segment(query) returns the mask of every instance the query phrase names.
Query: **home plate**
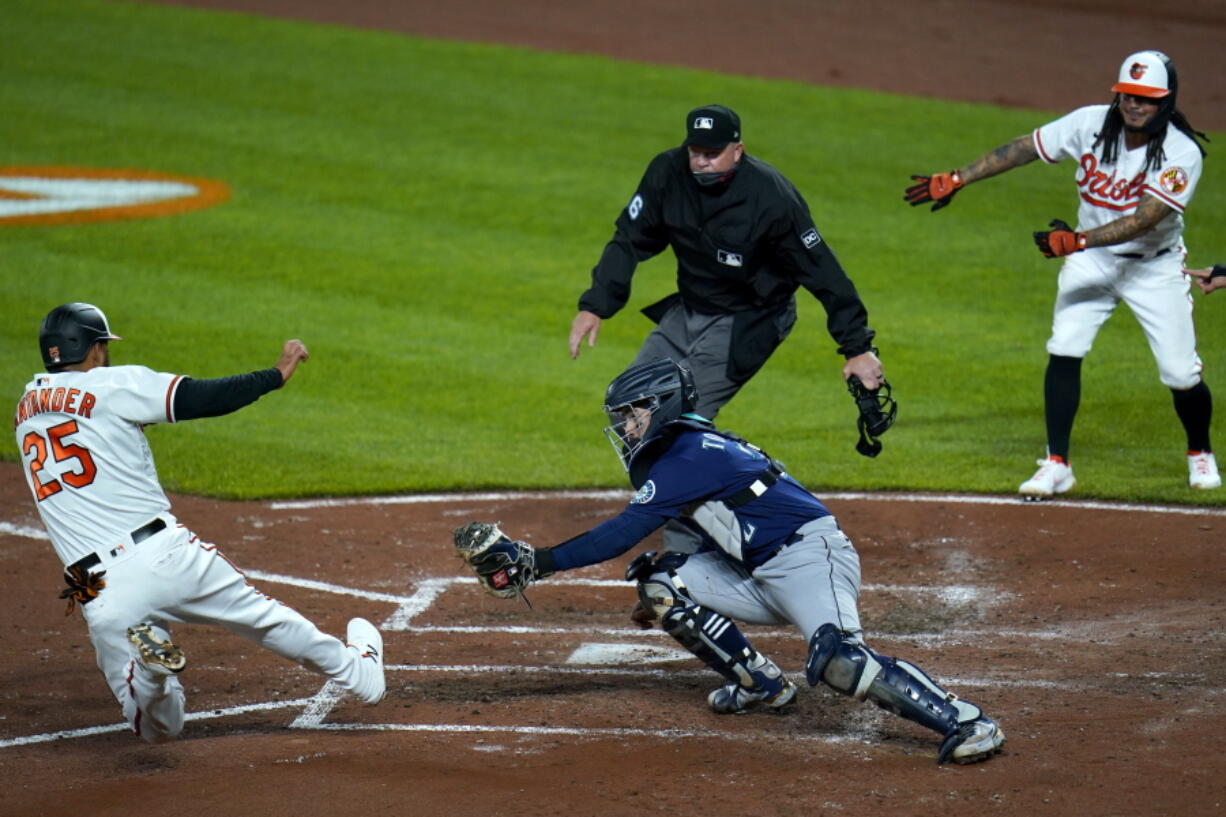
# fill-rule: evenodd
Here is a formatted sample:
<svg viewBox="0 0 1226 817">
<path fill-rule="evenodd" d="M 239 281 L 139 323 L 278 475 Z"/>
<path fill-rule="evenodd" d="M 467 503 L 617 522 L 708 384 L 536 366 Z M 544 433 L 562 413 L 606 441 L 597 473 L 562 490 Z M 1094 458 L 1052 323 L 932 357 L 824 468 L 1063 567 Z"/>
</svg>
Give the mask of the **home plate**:
<svg viewBox="0 0 1226 817">
<path fill-rule="evenodd" d="M 584 643 L 574 650 L 566 660 L 566 664 L 603 665 L 614 665 L 652 663 L 691 659 L 695 656 L 682 649 L 649 645 L 617 643 Z"/>
</svg>

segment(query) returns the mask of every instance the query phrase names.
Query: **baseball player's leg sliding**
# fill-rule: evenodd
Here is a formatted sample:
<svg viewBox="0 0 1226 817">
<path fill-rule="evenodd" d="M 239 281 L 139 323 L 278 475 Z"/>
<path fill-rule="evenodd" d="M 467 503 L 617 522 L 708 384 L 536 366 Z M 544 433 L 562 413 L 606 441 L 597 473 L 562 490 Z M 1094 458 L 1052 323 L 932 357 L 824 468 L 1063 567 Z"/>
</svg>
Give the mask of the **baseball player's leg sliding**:
<svg viewBox="0 0 1226 817">
<path fill-rule="evenodd" d="M 473 522 L 455 530 L 455 545 L 489 593 L 504 598 L 521 596 L 530 584 L 557 572 L 603 562 L 623 554 L 669 520 L 679 519 L 703 540 L 696 553 L 642 553 L 629 564 L 626 579 L 636 582 L 640 601 L 632 618 L 641 626 L 651 627 L 654 621 L 723 680 L 708 696 L 708 705 L 719 714 L 740 714 L 754 709 L 783 710 L 796 698 L 797 688 L 776 663 L 753 647 L 736 623 L 795 625 L 808 645 L 805 676 L 810 686 L 824 684 L 845 695 L 869 701 L 935 732 L 940 741 L 936 760 L 967 763 L 989 758 L 1004 745 L 1004 732 L 978 705 L 961 700 L 909 661 L 880 655 L 865 644 L 857 610 L 861 576 L 858 553 L 825 506 L 756 446 L 693 413 L 698 398 L 689 371 L 666 357 L 632 366 L 609 385 L 604 406 L 611 423 L 605 430 L 637 491 L 621 514 L 552 548 L 538 548 L 509 538 L 493 523 Z"/>
<path fill-rule="evenodd" d="M 287 340 L 275 366 L 247 374 L 204 380 L 154 371 L 142 366 L 110 366 L 109 341 L 116 340 L 102 311 L 89 304 L 71 303 L 53 309 L 41 324 L 39 342 L 46 371 L 33 377 L 16 409 L 16 437 L 29 487 L 57 554 L 64 564 L 69 613 L 80 603 L 100 669 L 135 733 L 150 743 L 173 739 L 184 729 L 185 695 L 178 676 L 188 661 L 171 637 L 170 624 L 187 622 L 220 625 L 331 680 L 367 703 L 379 702 L 385 691 L 381 635 L 371 623 L 358 617 L 349 621 L 345 642 L 324 633 L 302 615 L 256 590 L 215 547 L 201 540 L 173 517 L 142 429 L 152 423 L 175 422 L 230 413 L 281 387 L 308 356 L 303 343 Z"/>
<path fill-rule="evenodd" d="M 1047 231 L 1034 232 L 1034 241 L 1045 257 L 1065 259 L 1060 271 L 1044 384 L 1047 451 L 1036 472 L 1018 488 L 1028 499 L 1042 499 L 1066 492 L 1076 484 L 1069 455 L 1071 433 L 1080 400 L 1081 367 L 1099 329 L 1121 301 L 1127 304 L 1144 331 L 1164 385 L 1172 391 L 1175 411 L 1187 435 L 1188 486 L 1195 489 L 1218 489 L 1221 480 L 1210 440 L 1212 397 L 1201 377 L 1201 361 L 1197 355 L 1188 274 L 1181 268 L 1187 252 L 1182 240 L 1183 216 L 1201 176 L 1204 134 L 1194 129 L 1177 106 L 1178 78 L 1174 64 L 1164 53 L 1148 50 L 1129 55 L 1121 64 L 1111 104 L 1085 106 L 1015 139 L 964 167 L 947 173 L 913 176 L 904 199 L 913 205 L 931 203 L 933 212 L 946 207 L 961 188 L 1039 159 L 1050 165 L 1069 158 L 1079 163 L 1075 176 L 1080 201 L 1077 229 L 1056 218 Z M 1195 276 L 1212 281 L 1211 269 Z"/>
</svg>

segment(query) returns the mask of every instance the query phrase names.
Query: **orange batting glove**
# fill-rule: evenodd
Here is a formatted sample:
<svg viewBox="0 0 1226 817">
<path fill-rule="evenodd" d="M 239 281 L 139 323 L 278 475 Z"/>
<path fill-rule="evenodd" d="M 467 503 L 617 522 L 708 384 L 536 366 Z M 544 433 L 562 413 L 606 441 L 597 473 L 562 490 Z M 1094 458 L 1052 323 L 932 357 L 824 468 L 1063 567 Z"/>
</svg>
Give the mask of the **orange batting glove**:
<svg viewBox="0 0 1226 817">
<path fill-rule="evenodd" d="M 914 206 L 934 201 L 931 211 L 936 211 L 948 205 L 956 192 L 964 186 L 959 171 L 955 170 L 948 173 L 940 173 L 929 176 L 923 175 L 912 175 L 911 177 L 916 183 L 906 188 L 904 200 Z"/>
<path fill-rule="evenodd" d="M 1076 232 L 1064 221 L 1056 219 L 1048 223 L 1052 230 L 1033 233 L 1035 243 L 1046 258 L 1065 256 L 1087 248 L 1087 239 L 1086 234 Z"/>
</svg>

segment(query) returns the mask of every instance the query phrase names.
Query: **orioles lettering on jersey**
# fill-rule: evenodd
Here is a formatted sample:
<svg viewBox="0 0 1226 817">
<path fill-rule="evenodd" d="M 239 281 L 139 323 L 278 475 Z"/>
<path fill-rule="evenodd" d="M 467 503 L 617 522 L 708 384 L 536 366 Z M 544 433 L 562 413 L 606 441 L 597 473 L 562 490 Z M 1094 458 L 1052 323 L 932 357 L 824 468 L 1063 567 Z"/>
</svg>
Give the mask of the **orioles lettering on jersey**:
<svg viewBox="0 0 1226 817">
<path fill-rule="evenodd" d="M 1092 153 L 1086 153 L 1081 157 L 1080 164 L 1082 173 L 1076 180 L 1077 185 L 1083 189 L 1081 193 L 1082 198 L 1091 204 L 1116 210 L 1125 210 L 1135 208 L 1140 200 L 1145 182 L 1145 172 L 1139 173 L 1131 179 L 1117 179 L 1114 168 L 1110 175 L 1099 169 L 1098 158 Z"/>
<path fill-rule="evenodd" d="M 26 393 L 19 402 L 15 417 L 15 427 L 27 419 L 37 414 L 49 412 L 62 412 L 88 418 L 96 404 L 96 398 L 92 393 L 74 388 L 57 387 L 53 389 L 49 388 L 32 390 Z"/>
</svg>

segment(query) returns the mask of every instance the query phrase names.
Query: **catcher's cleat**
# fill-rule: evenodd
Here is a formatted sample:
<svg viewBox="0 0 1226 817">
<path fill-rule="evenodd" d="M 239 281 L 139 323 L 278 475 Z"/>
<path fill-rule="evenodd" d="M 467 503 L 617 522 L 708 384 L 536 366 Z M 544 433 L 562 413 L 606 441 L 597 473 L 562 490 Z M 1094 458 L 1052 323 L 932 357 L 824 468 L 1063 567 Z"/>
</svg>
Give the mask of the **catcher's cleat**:
<svg viewBox="0 0 1226 817">
<path fill-rule="evenodd" d="M 127 630 L 127 637 L 137 650 L 141 665 L 155 674 L 164 675 L 176 674 L 182 671 L 186 664 L 186 658 L 184 654 L 161 628 L 155 629 L 150 623 L 142 623 Z"/>
<path fill-rule="evenodd" d="M 1188 454 L 1189 482 L 1189 487 L 1196 489 L 1214 489 L 1220 487 L 1222 483 L 1214 455 L 1210 452 L 1197 452 Z"/>
<path fill-rule="evenodd" d="M 1032 477 L 1019 486 L 1019 493 L 1029 501 L 1048 499 L 1057 494 L 1066 492 L 1075 486 L 1076 482 L 1071 467 L 1058 458 L 1045 458 L 1037 461 L 1039 468 Z"/>
<path fill-rule="evenodd" d="M 348 622 L 346 639 L 348 647 L 356 651 L 358 656 L 358 663 L 355 680 L 347 687 L 353 694 L 366 703 L 376 704 L 384 697 L 386 689 L 383 655 L 383 643 L 381 635 L 375 626 L 363 618 L 353 618 Z"/>
<path fill-rule="evenodd" d="M 758 703 L 774 709 L 780 709 L 792 702 L 796 694 L 796 687 L 770 659 L 758 654 L 755 661 L 746 669 L 755 686 L 745 687 L 738 683 L 731 683 L 714 690 L 708 695 L 708 702 L 714 712 L 721 714 L 742 714 Z"/>
<path fill-rule="evenodd" d="M 986 760 L 999 751 L 1005 741 L 1003 730 L 991 719 L 986 716 L 981 716 L 973 720 L 961 723 L 956 731 L 947 736 L 941 746 L 938 758 L 938 764 L 950 760 L 960 764 L 968 764 Z"/>
</svg>

